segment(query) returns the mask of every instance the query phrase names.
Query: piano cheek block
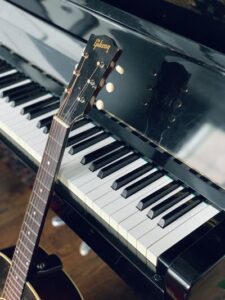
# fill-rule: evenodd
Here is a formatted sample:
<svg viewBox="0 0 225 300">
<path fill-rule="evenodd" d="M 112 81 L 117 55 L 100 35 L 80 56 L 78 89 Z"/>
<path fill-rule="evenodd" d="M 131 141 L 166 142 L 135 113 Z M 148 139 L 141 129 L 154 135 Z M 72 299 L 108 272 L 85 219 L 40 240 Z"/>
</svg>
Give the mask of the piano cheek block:
<svg viewBox="0 0 225 300">
<path fill-rule="evenodd" d="M 171 269 L 168 271 L 166 279 L 167 288 L 167 292 L 171 297 L 173 299 L 178 299 L 185 300 L 183 299 L 193 300 L 207 299 L 206 300 L 222 299 L 225 292 L 225 272 L 224 274 L 225 266 L 225 258 L 222 258 L 222 260 L 217 262 L 211 270 L 208 270 L 201 280 L 199 277 L 196 283 L 191 282 L 192 286 L 191 287 L 189 282 L 183 281 L 183 284 L 179 284 L 176 280 L 174 276 L 175 275 Z M 186 270 L 190 269 L 190 266 L 183 264 L 183 268 L 187 268 Z"/>
<path fill-rule="evenodd" d="M 224 233 L 225 220 L 201 237 L 200 239 L 187 249 L 182 252 L 169 266 L 165 276 L 166 288 L 168 293 L 172 299 L 207 300 L 224 299 L 225 293 L 225 238 Z"/>
</svg>

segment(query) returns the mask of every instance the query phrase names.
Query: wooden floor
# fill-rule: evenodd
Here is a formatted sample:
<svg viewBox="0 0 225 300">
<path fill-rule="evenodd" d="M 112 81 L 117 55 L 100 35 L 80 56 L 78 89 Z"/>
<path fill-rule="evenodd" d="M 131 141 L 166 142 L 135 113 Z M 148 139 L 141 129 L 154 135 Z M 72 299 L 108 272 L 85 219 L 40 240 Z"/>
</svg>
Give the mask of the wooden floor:
<svg viewBox="0 0 225 300">
<path fill-rule="evenodd" d="M 51 224 L 51 220 L 54 215 L 51 211 L 49 211 L 41 240 L 41 246 L 50 253 L 55 253 L 60 257 L 64 264 L 64 268 L 78 286 L 86 300 L 96 299 L 101 300 L 105 299 L 110 300 L 110 299 L 137 300 L 141 298 L 119 278 L 105 263 L 92 252 L 87 257 L 81 257 L 79 253 L 79 248 L 81 241 L 67 226 L 57 228 L 53 228 Z M 30 188 L 24 185 L 14 172 L 0 160 L 0 249 L 10 246 L 15 244 L 30 192 Z"/>
</svg>

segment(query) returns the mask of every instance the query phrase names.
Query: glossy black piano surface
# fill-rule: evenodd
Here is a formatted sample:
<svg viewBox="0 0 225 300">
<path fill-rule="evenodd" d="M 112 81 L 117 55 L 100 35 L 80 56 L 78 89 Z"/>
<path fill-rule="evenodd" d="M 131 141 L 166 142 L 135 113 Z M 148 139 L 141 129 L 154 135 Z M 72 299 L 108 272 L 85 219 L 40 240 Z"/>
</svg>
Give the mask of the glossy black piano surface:
<svg viewBox="0 0 225 300">
<path fill-rule="evenodd" d="M 16 33 L 11 46 L 18 53 L 18 46 L 22 53 L 27 59 L 40 66 L 40 57 L 47 56 L 49 64 L 41 65 L 47 73 L 51 73 L 64 83 L 68 81 L 73 59 L 79 59 L 77 47 L 82 45 L 92 32 L 102 32 L 114 37 L 122 47 L 125 54 L 121 58 L 120 63 L 125 69 L 125 73 L 122 79 L 116 73 L 109 78 L 116 84 L 115 94 L 101 95 L 105 100 L 107 110 L 118 118 L 167 151 L 190 167 L 216 184 L 225 187 L 223 161 L 225 145 L 222 141 L 224 140 L 224 106 L 222 100 L 224 96 L 224 74 L 225 60 L 223 54 L 193 42 L 140 19 L 116 10 L 110 20 L 110 7 L 105 7 L 99 2 L 95 3 L 70 1 L 62 3 L 57 1 L 50 2 L 29 1 L 29 5 L 23 4 L 23 1 L 18 1 L 17 5 L 26 6 L 34 14 L 44 18 L 47 22 L 57 25 L 67 31 L 68 41 L 61 33 L 62 41 L 57 36 L 57 42 L 48 40 L 47 36 L 50 32 L 45 33 L 45 38 L 41 29 L 35 29 L 35 38 L 32 32 L 32 22 L 23 17 L 22 11 L 9 22 L 23 32 L 18 41 Z M 108 10 L 108 19 L 98 18 L 96 14 L 88 12 L 86 7 L 91 5 L 102 12 Z M 1 20 L 4 37 L 1 37 L 3 44 L 7 34 L 9 20 Z M 36 54 L 34 58 L 26 45 L 32 41 Z M 47 44 L 51 47 L 60 45 L 58 51 L 53 50 L 49 58 Z M 25 48 L 21 50 L 21 41 L 24 37 Z M 114 24 L 113 19 L 118 19 L 120 23 Z M 121 22 L 127 22 L 128 26 L 124 27 Z M 20 24 L 15 20 L 20 17 Z M 61 57 L 64 58 L 63 67 Z M 77 48 L 71 49 L 72 45 Z M 60 18 L 57 17 L 60 11 Z M 45 43 L 40 42 L 44 39 Z"/>
<path fill-rule="evenodd" d="M 107 2 L 123 8 L 123 2 L 119 5 L 113 1 L 88 1 L 78 0 L 62 1 L 58 0 L 38 1 L 13 0 L 0 2 L 0 56 L 56 95 L 60 95 L 65 84 L 69 81 L 74 65 L 79 59 L 81 51 L 91 33 L 108 35 L 114 38 L 124 51 L 119 63 L 125 70 L 124 76 L 113 71 L 108 80 L 115 84 L 115 92 L 110 94 L 103 90 L 99 96 L 105 103 L 105 112 L 99 112 L 94 109 L 91 118 L 111 133 L 166 171 L 173 178 L 179 180 L 220 209 L 225 209 L 225 173 L 224 169 L 225 155 L 225 101 L 225 49 L 220 36 L 214 34 L 217 25 L 223 30 L 223 19 L 221 15 L 205 14 L 201 10 L 204 21 L 199 30 L 194 31 L 200 6 L 189 5 L 192 1 L 186 6 L 178 7 L 171 3 L 177 1 L 160 1 L 164 8 L 168 7 L 168 18 L 161 19 L 160 14 L 141 15 L 145 20 L 139 17 L 141 11 L 137 10 L 135 16 L 104 3 Z M 108 233 L 104 226 L 97 224 L 95 229 L 102 234 L 107 241 L 104 246 L 114 259 L 112 268 L 121 270 L 124 264 L 127 268 L 127 261 L 131 262 L 130 269 L 139 271 L 143 284 L 150 281 L 154 299 L 164 299 L 164 283 L 152 270 L 145 266 L 125 247 Z M 77 220 L 73 220 L 69 208 L 75 206 L 68 189 L 59 183 L 56 188 L 67 203 L 68 207 L 63 215 L 69 225 L 74 228 L 86 217 L 93 227 L 93 216 L 90 216 L 78 206 L 81 211 Z M 164 273 L 165 266 L 172 265 L 179 270 L 179 261 L 172 261 L 183 246 L 187 247 L 190 239 L 186 239 L 162 257 L 159 266 Z M 176 24 L 171 24 L 169 14 L 181 12 L 188 18 L 193 18 L 193 23 L 188 32 Z M 223 212 L 222 217 L 213 221 L 213 226 L 207 224 L 205 233 L 211 230 L 217 236 L 222 232 L 216 227 L 224 223 Z M 207 35 L 201 36 L 201 31 L 206 23 L 211 27 L 214 40 L 207 40 Z M 14 149 L 30 163 L 38 164 L 35 160 L 30 158 L 14 145 Z M 94 244 L 93 248 L 108 261 L 109 257 L 100 246 Z M 91 235 L 86 238 L 91 244 L 102 237 Z M 155 0 L 148 7 L 160 9 Z M 117 264 L 117 252 L 123 253 Z M 202 229 L 196 233 L 197 238 L 201 237 Z M 125 269 L 122 276 L 126 277 L 129 272 Z M 1 134 L 7 143 L 7 135 Z M 82 236 L 82 230 L 78 228 L 78 233 Z M 114 244 L 113 251 L 108 245 Z M 178 29 L 174 34 L 174 26 Z M 194 279 L 190 275 L 190 282 Z M 133 13 L 132 6 L 129 11 Z M 191 243 L 195 241 L 192 236 Z"/>
</svg>

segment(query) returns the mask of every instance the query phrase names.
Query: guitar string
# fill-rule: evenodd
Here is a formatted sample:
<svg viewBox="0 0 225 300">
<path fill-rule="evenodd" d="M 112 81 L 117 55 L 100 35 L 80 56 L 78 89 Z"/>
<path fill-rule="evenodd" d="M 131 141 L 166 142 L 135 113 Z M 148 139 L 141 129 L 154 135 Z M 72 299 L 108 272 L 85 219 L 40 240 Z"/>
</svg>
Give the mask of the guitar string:
<svg viewBox="0 0 225 300">
<path fill-rule="evenodd" d="M 20 263 L 21 262 L 23 262 L 22 256 L 17 255 L 20 253 L 16 253 L 14 261 L 15 266 L 14 269 L 17 268 L 20 266 L 17 267 L 18 263 L 18 259 Z M 32 200 L 31 201 L 29 206 L 28 204 L 27 210 L 28 216 L 29 216 L 33 209 L 33 208 L 30 207 L 34 205 L 36 208 L 37 203 L 32 203 Z M 67 115 L 69 115 L 71 110 L 72 112 L 77 106 L 77 100 L 69 109 L 67 113 Z M 32 227 L 35 222 L 33 218 L 31 218 L 31 222 L 33 222 L 25 225 L 29 228 L 29 232 L 32 229 L 28 227 Z M 82 92 L 88 88 L 85 87 L 89 84 L 86 82 L 81 91 L 77 97 L 81 97 Z M 21 239 L 19 239 L 19 242 L 21 241 L 25 242 L 23 240 L 23 238 L 25 238 L 23 230 L 24 228 L 23 229 L 24 226 L 22 226 L 21 231 Z M 64 102 L 61 107 L 58 113 L 58 114 L 61 112 L 63 105 L 64 107 L 67 100 L 70 95 L 68 94 L 66 98 L 65 97 Z M 97 66 L 89 78 L 90 80 L 95 73 L 98 68 Z M 78 77 L 80 76 L 77 76 L 71 87 L 71 89 L 73 89 Z M 83 59 L 80 70 L 82 69 L 85 59 Z M 10 271 L 9 276 L 9 281 L 11 281 L 10 274 L 14 275 Z M 31 195 L 31 199 L 33 198 L 34 201 L 35 199 L 35 197 L 33 197 L 33 193 Z M 52 131 L 54 134 L 54 126 L 55 122 L 53 125 Z M 33 191 L 35 190 L 36 184 L 33 186 Z M 42 175 L 44 176 L 45 174 L 41 174 L 40 178 L 40 182 L 41 180 Z M 47 153 L 47 150 L 48 144 L 45 146 L 47 146 L 45 150 Z M 30 239 L 26 237 L 25 243 L 26 241 Z M 20 247 L 19 243 L 18 243 L 18 247 Z M 64 119 L 68 121 L 69 119 L 67 120 L 66 118 Z M 28 246 L 25 244 L 24 244 L 24 246 Z M 39 228 L 40 230 L 40 226 L 39 224 Z M 38 202 L 39 204 L 39 201 L 35 201 Z M 43 160 L 45 158 L 44 156 Z M 35 179 L 35 183 L 36 183 L 36 181 Z M 26 267 L 25 271 L 27 269 Z M 57 141 L 57 136 L 56 139 Z M 48 190 L 47 193 L 48 195 Z M 25 222 L 25 217 L 24 220 Z"/>
<path fill-rule="evenodd" d="M 17 253 L 16 255 L 15 259 L 16 257 L 15 264 L 19 265 L 18 264 L 18 259 L 22 258 L 20 256 L 19 257 Z M 11 280 L 11 276 L 14 274 L 10 273 L 9 275 L 12 275 L 10 276 L 9 277 L 10 282 Z M 52 131 L 54 134 L 55 129 L 53 125 L 53 129 Z M 17 268 L 17 270 L 19 266 L 17 267 L 18 266 L 14 266 Z M 18 270 L 19 272 L 20 273 L 21 273 L 20 270 Z M 26 244 L 23 245 L 28 246 Z M 55 122 L 54 125 L 56 124 Z M 20 241 L 19 239 L 18 241 Z M 31 202 L 32 204 L 32 201 Z"/>
<path fill-rule="evenodd" d="M 17 274 L 19 270 L 19 274 L 20 272 L 19 266 L 22 258 L 21 254 L 20 256 L 17 254 L 20 254 L 21 250 L 19 253 L 17 253 L 15 252 L 15 256 L 13 257 L 13 261 L 12 261 L 14 265 L 11 267 L 3 290 L 3 294 L 6 293 L 11 285 L 12 279 L 13 277 L 14 284 L 16 283 L 15 278 L 13 275 L 13 269 L 16 271 L 17 268 Z M 23 228 L 24 223 L 23 221 L 21 228 L 20 234 L 18 240 L 18 242 L 16 246 L 16 250 L 21 248 L 21 241 L 23 242 L 23 246 L 27 246 L 23 239 L 24 239 Z M 36 180 L 35 180 L 33 188 L 33 192 L 34 191 L 36 187 L 38 184 Z M 62 104 L 61 109 L 65 105 L 68 95 L 65 99 L 64 103 Z M 83 64 L 85 60 L 84 61 L 84 58 L 81 64 L 81 68 L 82 70 Z M 76 79 L 73 84 L 72 87 L 74 87 L 74 85 L 76 82 L 78 77 L 76 77 Z M 30 213 L 29 211 L 30 205 L 28 205 L 27 210 L 28 213 Z M 33 198 L 33 197 L 33 193 L 31 195 L 31 199 L 36 200 L 35 199 L 35 197 Z M 54 126 L 53 127 L 51 131 L 54 132 Z M 40 180 L 41 182 L 43 178 L 41 179 L 42 176 L 40 176 Z M 35 207 L 37 203 L 33 203 L 33 204 Z M 31 201 L 31 205 L 32 204 L 32 200 Z M 25 215 L 26 217 L 26 212 Z M 24 220 L 25 222 L 25 217 Z"/>
<path fill-rule="evenodd" d="M 57 114 L 58 116 L 64 108 L 69 97 L 70 96 L 68 92 L 67 94 L 63 101 L 62 105 L 61 105 Z M 79 72 L 82 70 L 84 62 L 85 62 L 85 58 L 83 56 L 83 59 L 81 63 L 80 64 L 80 68 L 79 65 L 78 66 L 78 67 L 74 69 L 75 71 L 79 68 Z M 74 86 L 79 76 L 76 76 L 75 81 L 74 79 L 72 86 L 70 87 L 74 88 Z"/>
<path fill-rule="evenodd" d="M 24 225 L 27 220 L 24 218 L 21 228 L 21 229 L 17 245 L 16 244 L 15 254 L 13 258 L 13 263 L 12 268 L 9 273 L 3 292 L 3 297 L 4 295 L 5 291 L 6 293 L 11 285 L 8 284 L 12 282 L 12 278 L 13 278 L 14 286 L 15 289 L 15 283 L 18 285 L 18 278 L 19 276 L 21 280 L 21 272 L 20 267 L 21 269 L 21 262 L 23 267 L 24 267 L 24 259 L 23 259 L 21 254 L 20 254 L 22 251 L 21 246 L 23 248 L 27 246 L 27 241 L 28 243 L 29 238 L 24 236 L 25 232 L 25 228 L 23 228 L 27 226 Z M 35 190 L 40 184 L 43 180 L 43 178 L 45 174 L 41 174 L 41 176 L 37 175 L 33 188 L 33 193 L 31 194 L 31 201 L 29 206 L 28 204 L 27 210 L 25 214 L 25 216 L 29 216 L 32 210 L 30 207 L 34 205 L 36 208 L 37 204 L 33 200 L 35 200 Z M 15 281 L 15 276 L 13 276 L 13 271 L 17 271 L 16 273 L 18 274 Z M 50 133 L 55 131 L 54 130 L 54 125 L 56 124 L 54 121 L 53 127 Z M 78 77 L 76 77 L 76 79 L 73 83 L 72 88 L 73 88 Z M 45 150 L 47 153 L 49 143 L 45 146 L 47 146 Z M 32 227 L 33 224 L 29 224 L 29 227 Z M 43 211 L 38 206 L 38 210 Z M 28 261 L 31 258 L 28 259 L 27 255 L 25 255 Z M 10 290 L 10 294 L 12 293 L 11 292 L 16 293 Z M 48 191 L 45 192 L 48 194 Z M 40 199 L 38 203 L 40 203 Z M 22 281 L 24 281 L 23 279 L 22 277 Z M 49 184 L 46 185 L 49 186 Z M 19 247 L 20 251 L 18 249 Z M 65 100 L 64 103 L 66 102 Z"/>
<path fill-rule="evenodd" d="M 98 68 L 98 64 L 96 67 L 89 78 L 88 79 L 84 85 L 82 89 L 76 98 L 80 97 L 80 99 L 83 95 L 82 94 L 86 89 L 87 91 L 87 86 L 89 85 L 88 80 L 91 80 L 93 75 L 95 74 Z M 74 112 L 76 109 L 78 105 L 78 100 L 74 102 L 69 108 L 67 112 L 67 116 L 71 115 L 72 111 Z M 69 116 L 67 120 L 66 116 L 65 114 L 65 122 L 68 122 L 69 120 Z"/>
<path fill-rule="evenodd" d="M 9 276 L 9 280 L 11 283 L 12 279 L 11 281 L 11 276 L 14 274 L 10 273 L 9 275 L 12 275 L 10 276 Z M 16 257 L 15 263 L 18 263 L 17 258 L 19 257 Z M 4 290 L 7 290 L 7 283 L 6 285 L 6 289 Z M 54 133 L 54 129 L 53 127 L 53 131 Z M 16 267 L 16 266 L 15 265 L 15 267 Z M 20 273 L 20 272 L 19 271 L 19 273 Z"/>
</svg>

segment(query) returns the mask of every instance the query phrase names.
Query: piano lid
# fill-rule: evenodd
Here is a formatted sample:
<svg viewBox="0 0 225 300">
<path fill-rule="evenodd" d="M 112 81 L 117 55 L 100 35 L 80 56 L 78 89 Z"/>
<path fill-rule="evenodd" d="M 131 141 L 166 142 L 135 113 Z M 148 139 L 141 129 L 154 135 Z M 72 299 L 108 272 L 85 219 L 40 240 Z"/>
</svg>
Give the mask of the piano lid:
<svg viewBox="0 0 225 300">
<path fill-rule="evenodd" d="M 128 1 L 106 0 L 101 0 L 125 11 L 149 21 L 193 40 L 207 46 L 225 53 L 225 46 L 223 39 L 225 32 L 225 0 L 144 0 L 132 0 Z"/>
</svg>

